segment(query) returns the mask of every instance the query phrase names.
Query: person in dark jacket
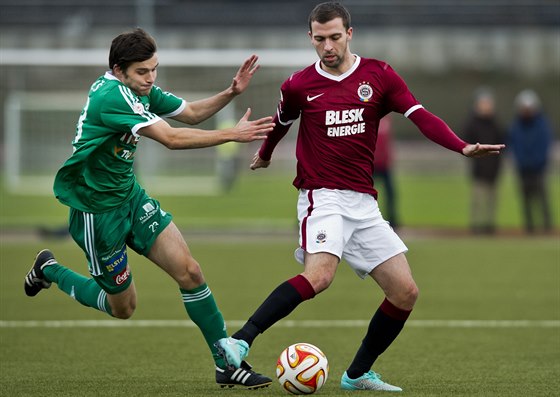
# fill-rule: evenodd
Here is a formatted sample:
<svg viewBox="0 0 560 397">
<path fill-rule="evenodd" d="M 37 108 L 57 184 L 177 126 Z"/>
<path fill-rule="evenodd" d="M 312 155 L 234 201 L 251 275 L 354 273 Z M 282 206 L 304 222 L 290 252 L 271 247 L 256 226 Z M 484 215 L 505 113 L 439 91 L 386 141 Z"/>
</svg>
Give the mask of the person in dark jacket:
<svg viewBox="0 0 560 397">
<path fill-rule="evenodd" d="M 472 182 L 472 187 L 470 213 L 470 226 L 473 233 L 478 234 L 491 234 L 495 232 L 496 222 L 497 183 L 501 168 L 501 157 L 497 156 L 473 158 L 470 164 L 470 175 Z M 498 142 L 503 142 L 505 138 L 505 131 L 496 118 L 494 94 L 488 88 L 480 88 L 475 92 L 472 109 L 465 123 L 464 130 L 464 140 L 471 142 L 483 142 L 487 141 Z"/>
<path fill-rule="evenodd" d="M 514 101 L 517 112 L 509 131 L 509 145 L 519 177 L 523 208 L 524 225 L 527 233 L 535 233 L 537 222 L 534 215 L 540 216 L 543 231 L 547 232 L 552 229 L 552 216 L 546 186 L 546 173 L 549 162 L 553 138 L 551 126 L 541 107 L 541 102 L 537 94 L 531 90 L 524 90 L 519 93 Z"/>
<path fill-rule="evenodd" d="M 380 193 L 385 206 L 384 211 L 386 219 L 395 231 L 399 226 L 397 207 L 397 195 L 393 177 L 393 157 L 392 120 L 389 114 L 380 120 L 374 155 L 374 159 L 373 178 L 375 182 L 374 186 L 377 190 L 377 181 L 381 181 L 384 189 Z"/>
</svg>

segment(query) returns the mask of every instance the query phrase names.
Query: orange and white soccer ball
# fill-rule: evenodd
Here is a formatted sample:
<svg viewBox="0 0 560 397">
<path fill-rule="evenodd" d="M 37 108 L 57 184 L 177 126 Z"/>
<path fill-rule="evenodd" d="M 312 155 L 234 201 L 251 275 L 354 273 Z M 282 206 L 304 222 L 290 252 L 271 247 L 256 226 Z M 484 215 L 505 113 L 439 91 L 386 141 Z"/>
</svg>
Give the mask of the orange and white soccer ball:
<svg viewBox="0 0 560 397">
<path fill-rule="evenodd" d="M 286 348 L 280 355 L 277 361 L 277 365 L 276 374 L 282 388 L 293 394 L 300 395 L 312 394 L 319 390 L 327 381 L 329 370 L 329 366 L 327 358 L 323 352 L 317 347 L 308 343 L 296 343 Z"/>
</svg>

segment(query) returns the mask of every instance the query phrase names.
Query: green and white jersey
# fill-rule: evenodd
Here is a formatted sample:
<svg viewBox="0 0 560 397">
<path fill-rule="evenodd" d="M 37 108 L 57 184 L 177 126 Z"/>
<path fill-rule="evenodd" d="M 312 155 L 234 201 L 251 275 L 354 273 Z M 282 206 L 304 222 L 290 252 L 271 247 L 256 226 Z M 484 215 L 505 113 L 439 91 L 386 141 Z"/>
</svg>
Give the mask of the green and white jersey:
<svg viewBox="0 0 560 397">
<path fill-rule="evenodd" d="M 171 117 L 180 113 L 186 107 L 186 102 L 170 93 L 164 92 L 155 85 L 147 96 L 138 96 L 109 72 L 95 81 L 91 87 L 87 101 L 78 120 L 75 138 L 72 143 L 74 150 L 72 155 L 64 164 L 55 177 L 54 186 L 54 194 L 60 202 L 68 206 L 85 212 L 96 213 L 106 212 L 119 206 L 128 200 L 140 187 L 137 182 L 133 170 L 134 157 L 139 139 L 138 130 L 157 122 L 163 117 Z"/>
</svg>

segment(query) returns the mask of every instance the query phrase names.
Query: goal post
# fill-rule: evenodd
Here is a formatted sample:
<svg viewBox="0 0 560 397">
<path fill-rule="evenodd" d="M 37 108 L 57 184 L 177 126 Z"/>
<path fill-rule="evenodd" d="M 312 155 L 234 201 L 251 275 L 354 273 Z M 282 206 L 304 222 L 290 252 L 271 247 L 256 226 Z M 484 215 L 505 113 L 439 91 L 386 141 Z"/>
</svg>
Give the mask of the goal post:
<svg viewBox="0 0 560 397">
<path fill-rule="evenodd" d="M 72 152 L 71 142 L 74 138 L 75 124 L 88 94 L 84 92 L 14 92 L 9 95 L 5 104 L 5 182 L 8 191 L 13 194 L 42 195 L 52 194 L 52 185 L 55 173 Z M 138 179 L 150 186 L 150 191 L 160 194 L 174 195 L 179 194 L 215 195 L 221 193 L 216 172 L 216 148 L 208 148 L 189 151 L 171 151 L 154 141 L 143 137 L 137 149 L 138 154 L 135 166 Z M 213 128 L 224 118 L 219 113 L 214 121 L 205 122 L 203 128 Z M 191 93 L 190 98 L 203 97 L 206 93 Z"/>
<path fill-rule="evenodd" d="M 72 135 L 65 131 L 65 121 L 79 114 L 84 95 L 73 92 L 18 92 L 10 93 L 6 99 L 4 112 L 5 150 L 5 181 L 8 191 L 12 193 L 33 194 L 45 194 L 52 193 L 52 180 L 54 176 L 54 172 L 71 153 L 71 145 Z"/>
<path fill-rule="evenodd" d="M 0 63 L 5 79 L 16 81 L 2 87 L 4 137 L 4 183 L 8 191 L 15 194 L 52 194 L 52 183 L 56 172 L 72 152 L 71 142 L 74 137 L 77 119 L 86 100 L 89 87 L 96 77 L 105 71 L 108 51 L 96 49 L 2 49 Z M 237 121 L 249 106 L 253 110 L 251 119 L 267 116 L 274 112 L 279 96 L 279 86 L 292 72 L 313 62 L 316 56 L 312 50 L 289 49 L 277 50 L 226 49 L 220 50 L 162 50 L 157 52 L 161 63 L 157 85 L 182 97 L 188 102 L 213 95 L 227 87 L 240 65 L 253 53 L 258 53 L 260 69 L 245 92 L 236 98 L 230 105 L 195 128 L 212 129 L 225 122 Z M 219 164 L 221 152 L 216 147 L 186 151 L 171 151 L 149 139 L 141 139 L 135 166 L 139 180 L 156 194 L 189 194 L 212 195 L 222 192 L 220 171 L 228 169 Z M 239 145 L 240 156 L 250 158 L 255 149 L 253 144 Z M 285 164 L 291 166 L 293 162 L 278 159 L 277 165 Z"/>
</svg>

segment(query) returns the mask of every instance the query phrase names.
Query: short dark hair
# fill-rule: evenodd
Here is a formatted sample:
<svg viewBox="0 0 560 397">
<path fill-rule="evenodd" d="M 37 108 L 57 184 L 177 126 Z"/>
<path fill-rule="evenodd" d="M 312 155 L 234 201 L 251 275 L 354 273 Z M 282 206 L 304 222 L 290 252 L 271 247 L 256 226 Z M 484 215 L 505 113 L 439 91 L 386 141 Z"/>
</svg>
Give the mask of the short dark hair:
<svg viewBox="0 0 560 397">
<path fill-rule="evenodd" d="M 157 47 L 154 39 L 147 32 L 140 28 L 137 28 L 131 31 L 123 33 L 114 38 L 111 45 L 109 56 L 109 68 L 113 69 L 114 66 L 118 66 L 124 72 L 132 63 L 145 61 L 151 58 L 157 50 Z"/>
<path fill-rule="evenodd" d="M 322 24 L 326 23 L 338 17 L 342 19 L 343 25 L 347 31 L 351 25 L 351 18 L 350 14 L 346 8 L 341 4 L 337 2 L 325 2 L 317 5 L 311 12 L 308 19 L 309 27 L 310 32 L 311 30 L 311 25 L 314 21 L 318 22 Z"/>
</svg>

